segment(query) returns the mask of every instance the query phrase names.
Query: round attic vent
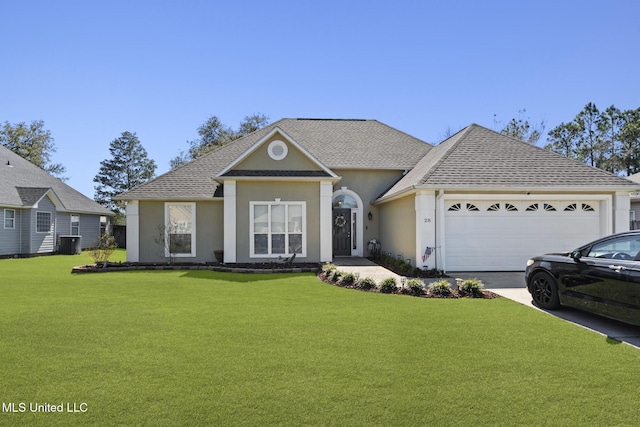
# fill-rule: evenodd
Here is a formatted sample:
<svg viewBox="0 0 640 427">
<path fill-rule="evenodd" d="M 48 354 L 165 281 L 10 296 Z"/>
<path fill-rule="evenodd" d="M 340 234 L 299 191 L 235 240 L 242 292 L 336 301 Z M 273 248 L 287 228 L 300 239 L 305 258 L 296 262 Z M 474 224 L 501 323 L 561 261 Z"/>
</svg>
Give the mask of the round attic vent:
<svg viewBox="0 0 640 427">
<path fill-rule="evenodd" d="M 282 160 L 287 156 L 288 152 L 288 147 L 283 141 L 279 140 L 274 140 L 269 144 L 268 149 L 269 156 L 274 160 Z"/>
</svg>

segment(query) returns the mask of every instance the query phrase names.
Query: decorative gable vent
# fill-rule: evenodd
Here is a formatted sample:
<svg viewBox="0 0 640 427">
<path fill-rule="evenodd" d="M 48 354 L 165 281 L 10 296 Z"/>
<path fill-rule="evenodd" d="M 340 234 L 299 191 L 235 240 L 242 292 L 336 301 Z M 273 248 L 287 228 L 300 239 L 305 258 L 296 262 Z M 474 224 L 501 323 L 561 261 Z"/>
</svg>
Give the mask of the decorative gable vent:
<svg viewBox="0 0 640 427">
<path fill-rule="evenodd" d="M 279 140 L 274 140 L 269 144 L 268 149 L 269 156 L 274 160 L 278 161 L 283 159 L 287 156 L 288 152 L 288 147 L 283 141 Z"/>
</svg>

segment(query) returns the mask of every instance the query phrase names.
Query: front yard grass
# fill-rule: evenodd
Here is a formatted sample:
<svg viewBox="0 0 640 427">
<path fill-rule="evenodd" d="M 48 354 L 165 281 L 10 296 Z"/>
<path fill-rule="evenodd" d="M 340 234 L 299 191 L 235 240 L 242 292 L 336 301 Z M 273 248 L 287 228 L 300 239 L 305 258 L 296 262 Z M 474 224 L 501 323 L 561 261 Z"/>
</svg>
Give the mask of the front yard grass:
<svg viewBox="0 0 640 427">
<path fill-rule="evenodd" d="M 505 299 L 429 299 L 355 291 L 327 285 L 313 275 L 235 274 L 200 271 L 146 271 L 71 275 L 71 266 L 91 263 L 86 255 L 0 260 L 0 401 L 27 404 L 26 413 L 0 413 L 0 425 L 373 425 L 639 425 L 638 394 L 640 351 Z M 29 403 L 60 405 L 86 403 L 86 413 L 29 413 Z"/>
</svg>

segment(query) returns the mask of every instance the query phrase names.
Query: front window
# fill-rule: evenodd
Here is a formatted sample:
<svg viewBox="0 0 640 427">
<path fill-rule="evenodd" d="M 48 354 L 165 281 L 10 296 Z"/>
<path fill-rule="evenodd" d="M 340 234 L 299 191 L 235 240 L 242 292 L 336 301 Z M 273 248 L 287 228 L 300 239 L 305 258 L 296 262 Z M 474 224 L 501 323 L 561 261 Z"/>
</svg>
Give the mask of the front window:
<svg viewBox="0 0 640 427">
<path fill-rule="evenodd" d="M 166 203 L 165 208 L 165 256 L 190 257 L 195 255 L 195 203 Z"/>
<path fill-rule="evenodd" d="M 80 216 L 78 215 L 71 215 L 71 235 L 72 235 L 76 236 L 80 234 L 79 230 L 80 226 Z"/>
<path fill-rule="evenodd" d="M 306 206 L 305 202 L 250 202 L 250 224 L 251 230 L 250 257 L 267 257 L 299 255 L 306 256 L 306 235 L 305 228 Z"/>
<path fill-rule="evenodd" d="M 52 225 L 51 218 L 51 212 L 37 212 L 36 219 L 36 231 L 39 233 L 47 233 L 51 232 Z"/>
<path fill-rule="evenodd" d="M 4 228 L 9 229 L 14 229 L 15 227 L 15 210 L 11 209 L 5 209 L 4 212 Z"/>
</svg>

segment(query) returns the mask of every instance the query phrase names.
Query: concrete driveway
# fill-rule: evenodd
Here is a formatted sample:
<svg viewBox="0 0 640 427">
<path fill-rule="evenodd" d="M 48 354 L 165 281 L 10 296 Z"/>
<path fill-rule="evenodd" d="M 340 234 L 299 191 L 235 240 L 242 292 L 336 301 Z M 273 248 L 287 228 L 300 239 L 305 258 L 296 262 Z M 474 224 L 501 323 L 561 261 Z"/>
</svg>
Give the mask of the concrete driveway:
<svg viewBox="0 0 640 427">
<path fill-rule="evenodd" d="M 640 349 L 640 327 L 632 326 L 576 309 L 563 307 L 562 309 L 553 311 L 540 309 L 533 304 L 524 280 L 524 272 L 451 272 L 446 274 L 453 279 L 458 278 L 464 279 L 476 278 L 482 281 L 484 288 L 502 296 L 553 316 L 570 322 L 598 333 L 608 340 L 625 343 Z"/>
</svg>

